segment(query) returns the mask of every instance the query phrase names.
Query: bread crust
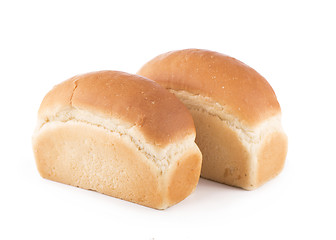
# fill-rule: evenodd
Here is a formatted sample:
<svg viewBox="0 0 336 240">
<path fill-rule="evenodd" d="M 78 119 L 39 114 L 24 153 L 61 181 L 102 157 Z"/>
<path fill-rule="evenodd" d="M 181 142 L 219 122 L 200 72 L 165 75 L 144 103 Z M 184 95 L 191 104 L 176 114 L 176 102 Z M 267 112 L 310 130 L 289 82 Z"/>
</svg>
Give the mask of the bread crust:
<svg viewBox="0 0 336 240">
<path fill-rule="evenodd" d="M 166 176 L 168 185 L 167 188 L 167 198 L 170 204 L 170 205 L 175 204 L 181 201 L 181 199 L 185 199 L 190 193 L 194 191 L 199 179 L 201 170 L 201 158 L 197 150 L 195 149 L 187 152 L 176 161 L 171 167 L 169 171 Z"/>
<path fill-rule="evenodd" d="M 188 49 L 184 50 L 174 51 L 159 55 L 144 65 L 137 73 L 138 74 L 154 80 L 166 88 L 177 90 L 184 90 L 194 94 L 210 97 L 227 108 L 228 113 L 235 115 L 246 125 L 252 127 L 257 125 L 264 120 L 278 114 L 281 110 L 275 94 L 272 88 L 264 78 L 252 68 L 234 58 L 213 51 L 198 49 Z"/>
<path fill-rule="evenodd" d="M 288 148 L 288 140 L 286 135 L 282 132 L 275 132 L 270 134 L 265 138 L 260 146 L 258 151 L 257 174 L 257 180 L 256 178 L 257 184 L 255 185 L 259 186 L 263 184 L 269 180 L 275 177 L 280 173 L 284 166 Z"/>
<path fill-rule="evenodd" d="M 136 126 L 144 135 L 147 141 L 157 145 L 164 146 L 184 138 L 189 135 L 195 135 L 195 130 L 193 120 L 186 107 L 172 94 L 167 91 L 158 84 L 146 78 L 122 72 L 114 71 L 100 71 L 76 76 L 56 86 L 46 95 L 41 104 L 39 111 L 39 118 L 44 119 L 54 115 L 63 110 L 73 108 L 83 109 L 106 118 L 114 117 L 129 123 L 132 126 Z"/>
</svg>

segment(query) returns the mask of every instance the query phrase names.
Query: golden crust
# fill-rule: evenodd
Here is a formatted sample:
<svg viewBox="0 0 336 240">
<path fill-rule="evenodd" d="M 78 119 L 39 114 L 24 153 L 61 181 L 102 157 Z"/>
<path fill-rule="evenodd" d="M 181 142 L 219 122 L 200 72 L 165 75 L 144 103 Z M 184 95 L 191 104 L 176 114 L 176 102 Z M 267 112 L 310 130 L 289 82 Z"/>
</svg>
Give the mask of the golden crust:
<svg viewBox="0 0 336 240">
<path fill-rule="evenodd" d="M 92 190 L 122 199 L 157 209 L 164 209 L 186 198 L 195 188 L 198 181 L 201 162 L 201 156 L 199 151 L 196 146 L 181 157 L 176 162 L 167 172 L 162 174 L 155 165 L 151 162 L 142 154 L 138 150 L 133 144 L 122 138 L 115 136 L 108 131 L 102 128 L 83 123 L 73 122 L 67 122 L 54 125 L 45 126 L 35 138 L 33 144 L 36 163 L 41 176 L 48 179 L 82 188 Z"/>
<path fill-rule="evenodd" d="M 283 168 L 287 154 L 288 142 L 287 136 L 282 132 L 274 132 L 266 137 L 262 143 L 258 152 L 257 173 L 257 186 L 259 186 L 278 175 Z"/>
<path fill-rule="evenodd" d="M 227 108 L 229 113 L 235 115 L 246 125 L 253 127 L 266 119 L 276 115 L 281 111 L 275 94 L 272 88 L 264 78 L 253 69 L 241 62 L 228 56 L 219 53 L 206 50 L 194 49 L 188 49 L 170 52 L 158 56 L 147 63 L 139 70 L 137 74 L 144 76 L 157 82 L 167 88 L 177 90 L 184 90 L 194 94 L 200 94 L 204 96 L 210 97 Z"/>
<path fill-rule="evenodd" d="M 198 151 L 192 150 L 185 154 L 177 161 L 171 167 L 167 176 L 168 180 L 167 193 L 167 198 L 170 204 L 172 205 L 177 203 L 184 199 L 192 193 L 196 187 L 200 176 L 202 158 Z"/>
<path fill-rule="evenodd" d="M 67 108 L 72 107 L 83 109 L 107 118 L 111 117 L 118 118 L 138 127 L 143 134 L 147 141 L 162 146 L 184 138 L 189 135 L 196 135 L 192 118 L 187 109 L 175 96 L 167 91 L 157 83 L 142 77 L 121 72 L 113 71 L 100 71 L 76 76 L 54 87 L 45 97 L 39 109 L 39 117 L 43 119 L 60 111 Z"/>
</svg>

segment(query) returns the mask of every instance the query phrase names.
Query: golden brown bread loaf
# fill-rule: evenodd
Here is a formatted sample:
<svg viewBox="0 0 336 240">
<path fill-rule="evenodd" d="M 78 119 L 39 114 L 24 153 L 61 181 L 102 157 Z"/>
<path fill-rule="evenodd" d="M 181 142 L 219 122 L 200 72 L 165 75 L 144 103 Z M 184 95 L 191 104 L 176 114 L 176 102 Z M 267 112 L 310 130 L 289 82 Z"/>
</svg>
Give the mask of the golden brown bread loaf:
<svg viewBox="0 0 336 240">
<path fill-rule="evenodd" d="M 157 209 L 164 209 L 186 198 L 195 188 L 199 179 L 201 164 L 201 154 L 195 143 L 195 130 L 192 117 L 185 106 L 172 94 L 158 84 L 142 77 L 121 72 L 113 71 L 102 71 L 76 76 L 56 86 L 46 95 L 41 104 L 38 115 L 38 124 L 33 137 L 33 147 L 38 169 L 42 177 L 55 181 L 95 191 Z"/>
<path fill-rule="evenodd" d="M 170 52 L 158 56 L 144 65 L 137 74 L 147 77 L 157 82 L 175 94 L 188 108 L 193 116 L 197 132 L 196 141 L 203 155 L 203 161 L 201 173 L 202 177 L 230 185 L 250 190 L 256 188 L 277 175 L 283 167 L 287 151 L 287 138 L 281 126 L 281 110 L 273 89 L 265 79 L 253 69 L 241 62 L 228 56 L 212 51 L 196 49 L 188 49 Z"/>
</svg>

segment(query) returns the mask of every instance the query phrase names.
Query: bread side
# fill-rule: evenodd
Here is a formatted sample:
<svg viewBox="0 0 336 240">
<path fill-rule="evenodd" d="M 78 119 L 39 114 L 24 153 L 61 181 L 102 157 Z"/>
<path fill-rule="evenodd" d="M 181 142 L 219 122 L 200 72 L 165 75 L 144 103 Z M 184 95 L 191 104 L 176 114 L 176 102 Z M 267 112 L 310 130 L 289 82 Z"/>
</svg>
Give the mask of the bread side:
<svg viewBox="0 0 336 240">
<path fill-rule="evenodd" d="M 277 175 L 281 170 L 284 164 L 287 150 L 287 138 L 283 131 L 281 124 L 281 115 L 279 114 L 264 121 L 253 127 L 244 125 L 237 117 L 226 111 L 226 107 L 208 97 L 192 94 L 186 91 L 178 91 L 170 89 L 188 108 L 193 116 L 197 133 L 196 142 L 202 152 L 203 160 L 201 176 L 205 178 L 250 190 L 254 189 Z"/>
<path fill-rule="evenodd" d="M 36 162 L 40 175 L 44 178 L 82 188 L 92 190 L 129 201 L 156 208 L 161 208 L 163 201 L 162 189 L 159 172 L 154 163 L 149 162 L 144 155 L 138 153 L 137 149 L 126 139 L 116 136 L 101 128 L 83 123 L 72 121 L 64 123 L 58 122 L 54 122 L 47 125 L 40 130 L 35 136 L 33 141 L 33 145 Z"/>
<path fill-rule="evenodd" d="M 161 209 L 168 207 L 182 200 L 190 194 L 195 188 L 199 178 L 201 162 L 201 155 L 194 141 L 194 136 L 188 136 L 180 141 L 163 147 L 159 147 L 145 141 L 143 136 L 135 127 L 116 119 L 105 119 L 83 110 L 73 109 L 61 112 L 51 117 L 46 121 L 41 121 L 35 132 L 33 139 L 33 145 L 37 166 L 42 177 L 67 184 L 97 191 L 109 195 L 151 207 Z M 173 172 L 182 171 L 175 164 L 184 165 L 189 164 L 182 175 L 191 175 L 189 181 L 179 182 L 183 189 L 177 189 L 176 192 L 171 193 L 169 183 L 181 177 Z M 178 197 L 169 197 L 169 194 L 178 195 Z"/>
</svg>

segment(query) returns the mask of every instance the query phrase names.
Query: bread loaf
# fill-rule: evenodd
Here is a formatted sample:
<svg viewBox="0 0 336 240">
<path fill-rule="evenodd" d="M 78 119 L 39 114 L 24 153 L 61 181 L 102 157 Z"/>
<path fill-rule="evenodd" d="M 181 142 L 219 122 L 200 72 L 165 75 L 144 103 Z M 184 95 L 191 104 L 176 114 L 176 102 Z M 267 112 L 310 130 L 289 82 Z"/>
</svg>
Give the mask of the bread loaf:
<svg viewBox="0 0 336 240">
<path fill-rule="evenodd" d="M 241 62 L 228 56 L 212 51 L 196 49 L 189 49 L 165 53 L 148 62 L 139 70 L 138 74 L 149 78 L 159 83 L 177 96 L 188 108 L 192 114 L 196 127 L 196 142 L 203 154 L 203 161 L 201 173 L 202 177 L 230 185 L 239 187 L 249 190 L 254 189 L 277 175 L 284 166 L 287 150 L 287 138 L 281 126 L 281 110 L 273 89 L 265 79 L 253 69 Z"/>
<path fill-rule="evenodd" d="M 153 208 L 164 209 L 186 198 L 195 188 L 198 182 L 201 166 L 201 154 L 195 143 L 195 129 L 192 117 L 186 107 L 172 94 L 155 82 L 138 76 L 116 71 L 100 71 L 76 76 L 56 86 L 46 95 L 41 104 L 38 114 L 38 123 L 33 138 L 33 146 L 37 167 L 42 177 L 55 181 L 95 191 Z"/>
</svg>

